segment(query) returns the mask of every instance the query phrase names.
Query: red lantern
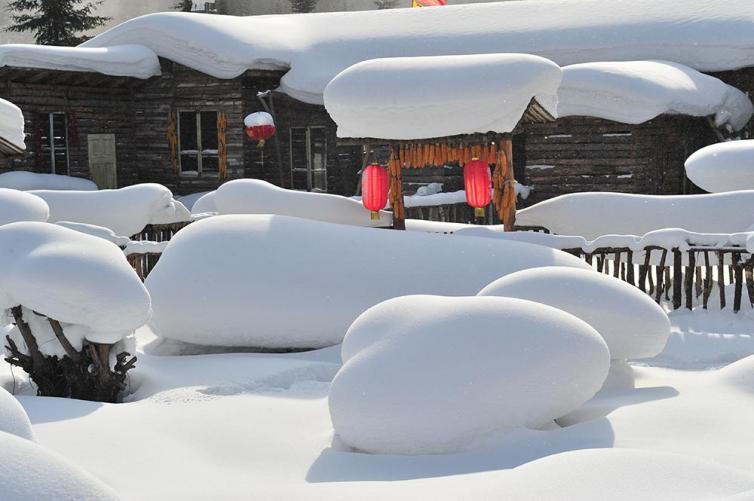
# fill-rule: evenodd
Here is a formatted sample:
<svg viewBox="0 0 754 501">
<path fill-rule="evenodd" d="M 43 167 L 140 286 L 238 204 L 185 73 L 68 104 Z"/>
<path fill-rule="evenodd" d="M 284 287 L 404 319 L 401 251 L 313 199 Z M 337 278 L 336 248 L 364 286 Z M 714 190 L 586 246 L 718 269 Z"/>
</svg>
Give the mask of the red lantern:
<svg viewBox="0 0 754 501">
<path fill-rule="evenodd" d="M 375 164 L 371 164 L 364 169 L 362 175 L 362 202 L 365 208 L 371 212 L 371 220 L 380 220 L 379 212 L 387 205 L 388 195 L 388 176 L 387 169 Z"/>
<path fill-rule="evenodd" d="M 484 209 L 490 203 L 491 197 L 490 191 L 491 183 L 491 176 L 488 164 L 478 159 L 474 159 L 464 165 L 464 180 L 467 203 L 471 206 L 475 208 L 475 215 L 477 218 L 484 217 Z"/>
<path fill-rule="evenodd" d="M 268 113 L 264 112 L 257 112 L 249 115 L 244 119 L 245 131 L 248 136 L 253 140 L 258 141 L 258 147 L 262 148 L 267 140 L 268 140 L 275 134 L 276 130 L 272 116 Z"/>
</svg>

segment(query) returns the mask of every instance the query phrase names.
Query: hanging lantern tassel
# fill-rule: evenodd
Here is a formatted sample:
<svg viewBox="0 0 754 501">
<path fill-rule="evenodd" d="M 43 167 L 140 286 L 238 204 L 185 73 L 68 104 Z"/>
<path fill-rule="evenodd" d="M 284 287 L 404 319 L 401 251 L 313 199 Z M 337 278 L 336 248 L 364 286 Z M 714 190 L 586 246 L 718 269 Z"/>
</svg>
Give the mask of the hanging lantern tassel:
<svg viewBox="0 0 754 501">
<path fill-rule="evenodd" d="M 362 174 L 362 203 L 365 208 L 371 212 L 370 218 L 374 221 L 380 219 L 380 212 L 387 204 L 389 188 L 389 182 L 387 169 L 377 164 L 371 164 L 365 168 Z"/>
<path fill-rule="evenodd" d="M 263 148 L 267 140 L 268 140 L 275 134 L 276 130 L 273 118 L 269 113 L 263 112 L 258 112 L 247 115 L 244 120 L 245 132 L 252 140 L 258 141 L 257 148 Z"/>
<path fill-rule="evenodd" d="M 485 209 L 490 202 L 491 198 L 490 188 L 491 184 L 491 178 L 489 165 L 475 157 L 464 165 L 464 182 L 467 202 L 470 206 L 475 208 L 475 218 L 483 218 L 485 214 Z"/>
</svg>

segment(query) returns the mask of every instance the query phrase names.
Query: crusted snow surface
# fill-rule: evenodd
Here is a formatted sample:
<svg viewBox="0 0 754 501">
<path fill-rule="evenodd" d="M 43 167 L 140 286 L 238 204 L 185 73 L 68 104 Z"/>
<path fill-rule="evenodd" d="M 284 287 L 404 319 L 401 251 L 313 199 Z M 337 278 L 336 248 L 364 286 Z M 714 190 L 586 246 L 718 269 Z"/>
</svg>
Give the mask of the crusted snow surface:
<svg viewBox="0 0 754 501">
<path fill-rule="evenodd" d="M 44 222 L 48 220 L 50 209 L 44 200 L 37 196 L 12 189 L 0 188 L 0 225 L 16 222 L 25 221 L 31 221 Z"/>
<path fill-rule="evenodd" d="M 739 140 L 713 144 L 700 149 L 691 155 L 685 162 L 685 169 L 687 177 L 697 186 L 709 192 L 715 193 L 742 190 L 754 190 L 754 140 Z"/>
<path fill-rule="evenodd" d="M 93 181 L 87 179 L 76 177 L 54 174 L 47 174 L 24 171 L 11 171 L 0 174 L 0 187 L 14 189 L 23 191 L 40 190 L 65 190 L 94 191 L 98 189 L 96 185 Z"/>
<path fill-rule="evenodd" d="M 562 82 L 558 91 L 558 116 L 592 116 L 624 123 L 637 124 L 645 122 L 661 114 L 676 114 L 714 118 L 716 126 L 738 130 L 746 125 L 754 112 L 754 107 L 746 94 L 714 77 L 703 74 L 687 66 L 666 61 L 619 61 L 585 63 L 566 66 L 562 69 Z"/>
<path fill-rule="evenodd" d="M 25 122 L 24 117 L 20 109 L 12 103 L 4 99 L 0 99 L 0 137 L 21 150 L 25 150 L 25 135 L 24 130 Z"/>
<path fill-rule="evenodd" d="M 337 136 L 342 137 L 404 139 L 424 139 L 464 134 L 494 132 L 503 133 L 512 131 L 520 120 L 533 98 L 555 115 L 561 70 L 555 63 L 541 57 L 524 54 L 481 54 L 446 56 L 385 58 L 361 62 L 341 72 L 329 83 L 324 92 L 324 105 L 338 127 Z"/>
</svg>

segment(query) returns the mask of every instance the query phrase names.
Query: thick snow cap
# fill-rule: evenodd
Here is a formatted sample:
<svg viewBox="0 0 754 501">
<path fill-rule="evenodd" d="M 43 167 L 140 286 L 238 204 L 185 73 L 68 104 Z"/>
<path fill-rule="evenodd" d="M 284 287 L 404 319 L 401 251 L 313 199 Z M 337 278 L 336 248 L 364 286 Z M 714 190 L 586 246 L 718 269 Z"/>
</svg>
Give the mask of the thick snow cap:
<svg viewBox="0 0 754 501">
<path fill-rule="evenodd" d="M 117 246 L 102 239 L 50 223 L 11 223 L 0 228 L 0 310 L 20 305 L 66 324 L 71 324 L 90 341 L 104 343 L 115 343 L 145 323 L 150 315 L 150 298 L 142 283 Z"/>
<path fill-rule="evenodd" d="M 392 9 L 372 11 L 237 17 L 176 13 L 161 13 L 136 18 L 113 28 L 84 43 L 83 47 L 105 47 L 126 44 L 143 44 L 161 56 L 219 78 L 235 78 L 249 69 L 291 69 L 283 78 L 280 90 L 299 100 L 321 105 L 324 88 L 337 74 L 356 63 L 370 59 L 400 56 L 432 56 L 453 54 L 518 53 L 536 54 L 552 60 L 561 66 L 583 62 L 633 60 L 670 60 L 704 71 L 732 70 L 754 64 L 754 4 L 746 0 L 684 0 L 681 9 L 676 1 L 638 0 L 629 2 L 596 0 L 566 1 L 531 0 L 523 2 L 505 2 L 461 5 L 426 9 Z M 426 82 L 430 89 L 436 82 Z"/>
<path fill-rule="evenodd" d="M 609 353 L 604 341 L 594 329 L 574 316 L 542 304 L 510 298 L 470 297 L 407 296 L 395 298 L 370 308 L 353 323 L 344 340 L 344 365 L 333 380 L 329 396 L 329 407 L 335 431 L 347 445 L 369 452 L 391 454 L 418 454 L 451 453 L 479 445 L 489 436 L 520 427 L 538 428 L 576 409 L 599 390 L 608 372 Z"/>
<path fill-rule="evenodd" d="M 0 187 L 14 189 L 23 191 L 40 190 L 65 190 L 94 191 L 98 189 L 96 184 L 91 180 L 82 178 L 55 174 L 47 174 L 24 171 L 11 171 L 0 174 Z"/>
<path fill-rule="evenodd" d="M 20 109 L 12 103 L 0 98 L 0 140 L 6 141 L 19 150 L 25 150 L 25 135 L 24 130 L 25 122 L 24 117 Z"/>
<path fill-rule="evenodd" d="M 479 296 L 497 296 L 518 298 L 539 302 L 567 312 L 583 320 L 593 327 L 607 342 L 612 359 L 636 359 L 653 357 L 662 351 L 670 334 L 670 322 L 664 310 L 647 295 L 634 286 L 615 278 L 591 271 L 561 267 L 540 267 L 511 274 L 494 281 L 479 292 Z"/>
<path fill-rule="evenodd" d="M 477 55 L 387 58 L 365 61 L 348 68 L 336 76 L 325 89 L 324 102 L 328 112 L 338 126 L 338 137 L 401 139 L 405 140 L 434 138 L 464 134 L 495 132 L 501 133 L 512 132 L 533 98 L 555 116 L 561 71 L 555 63 L 541 57 L 523 54 L 484 54 Z"/>
<path fill-rule="evenodd" d="M 154 303 L 152 324 L 159 336 L 202 345 L 274 348 L 313 348 L 339 343 L 353 320 L 370 306 L 396 296 L 410 294 L 473 295 L 486 284 L 503 275 L 535 266 L 559 265 L 589 268 L 585 262 L 560 251 L 523 243 L 355 227 L 281 216 L 259 215 L 215 216 L 193 223 L 176 234 L 145 282 Z"/>
<path fill-rule="evenodd" d="M 564 67 L 562 81 L 558 94 L 558 116 L 584 116 L 597 117 L 624 123 L 637 124 L 645 122 L 661 114 L 677 114 L 704 117 L 713 116 L 716 126 L 738 130 L 746 125 L 754 112 L 754 107 L 746 94 L 714 77 L 703 74 L 687 66 L 671 62 L 657 61 L 629 61 L 625 62 L 601 62 L 577 64 Z"/>
<path fill-rule="evenodd" d="M 35 440 L 34 435 L 28 415 L 16 398 L 0 386 L 0 432 L 9 433 L 28 440 Z"/>
<path fill-rule="evenodd" d="M 0 225 L 16 222 L 25 221 L 31 221 L 44 222 L 48 220 L 49 214 L 49 208 L 46 202 L 41 198 L 31 194 L 11 189 L 0 188 Z"/>
<path fill-rule="evenodd" d="M 686 175 L 697 186 L 709 192 L 715 193 L 742 190 L 754 190 L 754 140 L 741 140 L 714 144 L 703 148 L 692 154 L 685 162 Z"/>
</svg>

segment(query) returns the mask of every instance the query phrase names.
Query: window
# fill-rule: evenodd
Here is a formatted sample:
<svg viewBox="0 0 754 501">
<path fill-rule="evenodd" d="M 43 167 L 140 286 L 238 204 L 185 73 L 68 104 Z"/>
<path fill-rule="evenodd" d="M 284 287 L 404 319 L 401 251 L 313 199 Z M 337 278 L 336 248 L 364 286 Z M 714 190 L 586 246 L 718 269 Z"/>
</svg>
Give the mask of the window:
<svg viewBox="0 0 754 501">
<path fill-rule="evenodd" d="M 45 164 L 49 163 L 49 172 L 55 174 L 69 175 L 68 134 L 68 126 L 67 117 L 64 112 L 54 112 L 52 113 L 43 113 L 40 120 L 41 136 L 40 145 L 42 162 Z"/>
<path fill-rule="evenodd" d="M 327 192 L 327 157 L 326 126 L 312 126 L 310 127 L 291 127 L 290 132 L 290 142 L 291 180 L 293 189 L 309 191 Z"/>
<path fill-rule="evenodd" d="M 218 174 L 218 111 L 178 111 L 178 128 L 180 168 L 181 174 L 197 176 Z"/>
</svg>

